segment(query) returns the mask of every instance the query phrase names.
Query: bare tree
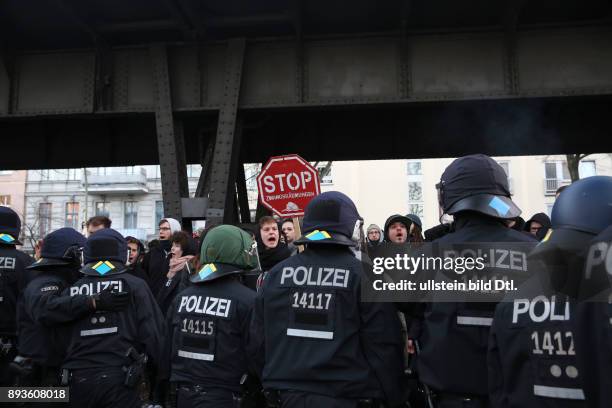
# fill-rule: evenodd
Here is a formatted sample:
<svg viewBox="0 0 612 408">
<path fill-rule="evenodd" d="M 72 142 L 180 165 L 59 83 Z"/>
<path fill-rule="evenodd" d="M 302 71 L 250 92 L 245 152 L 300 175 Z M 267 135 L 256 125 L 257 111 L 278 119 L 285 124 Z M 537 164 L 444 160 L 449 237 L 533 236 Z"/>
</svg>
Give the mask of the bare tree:
<svg viewBox="0 0 612 408">
<path fill-rule="evenodd" d="M 580 161 L 590 155 L 590 153 L 586 154 L 567 154 L 566 157 L 568 169 L 572 183 L 580 179 L 579 171 L 579 167 Z"/>
<path fill-rule="evenodd" d="M 23 221 L 22 226 L 22 233 L 25 241 L 30 244 L 33 249 L 38 241 L 44 238 L 43 234 L 40 232 L 47 233 L 52 230 L 54 222 L 59 224 L 63 223 L 63 219 L 56 217 L 54 218 L 50 213 L 48 217 L 42 216 L 39 210 L 39 204 L 45 202 L 43 201 L 37 200 L 29 203 L 31 208 L 25 212 L 31 214 L 27 218 L 25 213 L 22 216 Z M 43 232 L 41 227 L 44 222 L 48 227 Z"/>
</svg>

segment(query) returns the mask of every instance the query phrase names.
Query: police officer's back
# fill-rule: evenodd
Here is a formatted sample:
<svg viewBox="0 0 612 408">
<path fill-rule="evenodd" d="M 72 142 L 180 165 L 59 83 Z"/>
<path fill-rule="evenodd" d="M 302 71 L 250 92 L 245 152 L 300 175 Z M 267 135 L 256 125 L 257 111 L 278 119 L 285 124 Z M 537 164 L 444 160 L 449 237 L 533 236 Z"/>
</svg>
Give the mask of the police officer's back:
<svg viewBox="0 0 612 408">
<path fill-rule="evenodd" d="M 91 300 L 85 296 L 63 300 L 57 296 L 76 280 L 81 263 L 80 252 L 85 243 L 85 237 L 72 228 L 62 228 L 47 235 L 43 242 L 40 259 L 28 267 L 32 274 L 32 278 L 19 302 L 19 356 L 15 361 L 14 367 L 20 367 L 22 376 L 19 385 L 58 385 L 59 370 L 65 351 L 65 342 L 60 337 L 60 332 L 52 326 L 79 318 L 90 313 L 93 309 Z"/>
<path fill-rule="evenodd" d="M 571 320 L 571 324 L 575 338 L 576 352 L 578 363 L 577 368 L 581 374 L 586 401 L 590 407 L 604 408 L 610 406 L 612 401 L 612 278 L 612 226 L 610 226 L 592 240 L 584 254 L 585 266 L 578 297 L 581 301 L 574 309 Z"/>
<path fill-rule="evenodd" d="M 438 185 L 440 206 L 445 214 L 454 215 L 454 231 L 433 242 L 433 248 L 439 248 L 443 256 L 445 249 L 458 248 L 457 252 L 465 251 L 466 256 L 475 256 L 480 249 L 487 248 L 486 266 L 480 273 L 482 278 L 489 279 L 493 277 L 523 280 L 528 272 L 525 260 L 529 249 L 535 244 L 535 240 L 521 233 L 505 227 L 504 220 L 520 215 L 520 209 L 511 201 L 506 174 L 498 163 L 484 155 L 473 155 L 457 159 L 447 167 Z M 463 302 L 437 302 L 434 294 L 433 301 L 425 305 L 419 339 L 421 351 L 416 360 L 421 381 L 434 391 L 438 407 L 455 406 L 476 407 L 487 406 L 487 373 L 486 356 L 488 335 L 495 305 L 494 301 L 481 303 Z"/>
<path fill-rule="evenodd" d="M 189 278 L 193 284 L 179 293 L 170 308 L 167 318 L 170 334 L 165 349 L 171 360 L 171 371 L 170 380 L 178 386 L 178 407 L 233 407 L 242 397 L 241 381 L 249 372 L 252 376 L 254 369 L 247 348 L 250 320 L 256 293 L 242 284 L 238 276 L 256 266 L 256 252 L 251 236 L 235 226 L 221 225 L 210 230 L 202 244 L 200 260 L 203 266 Z"/>
<path fill-rule="evenodd" d="M 18 240 L 21 227 L 21 222 L 16 212 L 7 207 L 0 206 L 0 386 L 12 385 L 13 379 L 9 371 L 9 365 L 17 353 L 16 340 L 17 325 L 16 320 L 17 303 L 29 280 L 29 273 L 25 270 L 34 260 L 29 256 L 14 247 L 21 244 Z"/>
<path fill-rule="evenodd" d="M 612 223 L 610 204 L 612 200 L 612 178 L 598 176 L 576 181 L 559 196 L 552 210 L 552 227 L 547 236 L 529 256 L 533 276 L 509 300 L 498 305 L 491 333 L 489 351 L 489 384 L 493 406 L 508 407 L 541 406 L 546 407 L 597 407 L 595 395 L 588 395 L 585 389 L 606 380 L 595 374 L 597 368 L 580 362 L 604 357 L 600 353 L 610 349 L 609 345 L 601 348 L 581 347 L 591 337 L 609 340 L 610 319 L 601 316 L 608 314 L 607 303 L 584 303 L 580 291 L 584 287 L 582 254 L 594 236 Z M 602 406 L 610 406 L 611 401 L 607 400 Z"/>
<path fill-rule="evenodd" d="M 282 262 L 270 270 L 257 297 L 253 323 L 253 339 L 263 347 L 259 355 L 266 356 L 263 365 L 263 384 L 269 399 L 283 407 L 306 406 L 335 407 L 356 407 L 361 402 L 362 406 L 376 406 L 378 400 L 395 407 L 402 399 L 399 381 L 403 371 L 400 325 L 394 305 L 360 302 L 362 281 L 364 277 L 363 266 L 351 250 L 358 240 L 362 221 L 352 201 L 346 195 L 336 192 L 326 192 L 314 198 L 306 208 L 303 226 L 304 236 L 295 243 L 307 245 L 304 251 Z"/>
<path fill-rule="evenodd" d="M 117 311 L 102 311 L 76 321 L 69 326 L 70 340 L 63 368 L 70 372 L 70 382 L 71 402 L 74 406 L 120 406 L 125 407 L 140 406 L 137 387 L 140 381 L 139 375 L 144 368 L 145 355 L 156 364 L 160 362 L 161 344 L 164 328 L 163 317 L 149 289 L 144 281 L 126 272 L 127 246 L 125 239 L 113 229 L 103 229 L 90 236 L 86 243 L 84 251 L 84 267 L 80 270 L 85 276 L 72 285 L 67 291 L 70 296 L 103 294 L 106 288 L 122 293 L 130 299 L 128 307 Z"/>
</svg>

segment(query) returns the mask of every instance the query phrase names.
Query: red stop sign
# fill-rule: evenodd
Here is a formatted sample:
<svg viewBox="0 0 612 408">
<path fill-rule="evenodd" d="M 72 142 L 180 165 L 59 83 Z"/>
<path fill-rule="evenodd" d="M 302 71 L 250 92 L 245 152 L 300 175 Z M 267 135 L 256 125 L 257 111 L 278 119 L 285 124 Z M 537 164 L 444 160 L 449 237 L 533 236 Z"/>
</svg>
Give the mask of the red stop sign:
<svg viewBox="0 0 612 408">
<path fill-rule="evenodd" d="M 290 217 L 303 216 L 305 207 L 316 195 L 320 194 L 320 184 L 317 170 L 301 157 L 295 154 L 272 157 L 263 167 L 257 178 L 258 189 L 260 202 L 266 207 L 281 217 Z"/>
</svg>

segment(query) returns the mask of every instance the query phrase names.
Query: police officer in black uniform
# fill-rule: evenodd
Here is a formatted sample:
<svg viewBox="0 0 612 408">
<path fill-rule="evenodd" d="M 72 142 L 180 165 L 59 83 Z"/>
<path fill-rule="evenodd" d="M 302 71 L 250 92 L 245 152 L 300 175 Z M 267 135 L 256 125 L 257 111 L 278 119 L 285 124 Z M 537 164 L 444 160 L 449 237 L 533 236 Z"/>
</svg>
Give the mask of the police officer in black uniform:
<svg viewBox="0 0 612 408">
<path fill-rule="evenodd" d="M 193 284 L 178 294 L 170 308 L 167 318 L 169 330 L 173 335 L 167 337 L 165 349 L 171 362 L 171 382 L 177 384 L 178 408 L 202 407 L 219 408 L 240 407 L 242 396 L 241 382 L 247 374 L 253 375 L 254 366 L 247 350 L 252 310 L 256 293 L 241 283 L 240 275 L 256 266 L 256 248 L 250 235 L 235 226 L 221 225 L 212 229 L 206 236 L 202 244 L 200 261 L 202 266 L 197 273 L 191 275 L 190 280 Z"/>
<path fill-rule="evenodd" d="M 600 408 L 609 407 L 612 403 L 612 251 L 612 221 L 608 219 L 609 226 L 592 241 L 584 255 L 585 261 L 585 267 L 578 297 L 582 301 L 574 308 L 571 321 L 574 330 L 578 368 L 581 373 L 585 399 L 589 407 Z M 611 217 L 611 212 L 600 214 L 604 217 Z"/>
<path fill-rule="evenodd" d="M 16 319 L 17 303 L 29 280 L 29 275 L 25 268 L 35 261 L 30 257 L 14 247 L 22 244 L 18 240 L 21 228 L 21 222 L 16 212 L 7 207 L 0 206 L 0 386 L 8 386 L 13 384 L 14 379 L 9 366 L 17 354 L 17 326 Z"/>
<path fill-rule="evenodd" d="M 361 288 L 365 278 L 364 266 L 351 250 L 360 240 L 363 221 L 351 199 L 339 192 L 326 192 L 314 198 L 307 206 L 303 223 L 304 236 L 295 243 L 307 245 L 304 251 L 278 264 L 270 270 L 257 297 L 253 322 L 253 339 L 259 346 L 258 356 L 263 356 L 263 384 L 270 406 L 293 407 L 373 407 L 383 403 L 390 407 L 397 406 L 403 402 L 401 379 L 403 372 L 403 360 L 400 322 L 392 303 L 361 303 Z"/>
<path fill-rule="evenodd" d="M 44 239 L 41 251 L 41 259 L 26 268 L 32 272 L 32 279 L 26 288 L 18 306 L 19 326 L 19 355 L 12 365 L 22 373 L 19 385 L 40 386 L 59 386 L 59 371 L 65 352 L 66 339 L 60 336 L 61 332 L 56 326 L 87 316 L 96 310 L 108 310 L 127 305 L 128 298 L 124 296 L 116 296 L 107 289 L 95 303 L 92 296 L 81 295 L 77 296 L 58 296 L 79 278 L 82 250 L 86 240 L 84 236 L 71 228 L 62 228 L 47 235 Z"/>
<path fill-rule="evenodd" d="M 484 269 L 478 272 L 480 278 L 489 281 L 494 278 L 521 281 L 527 277 L 526 255 L 535 243 L 535 239 L 517 231 L 507 228 L 504 220 L 520 215 L 520 209 L 512 202 L 506 174 L 500 165 L 488 156 L 478 154 L 458 158 L 446 168 L 438 185 L 439 202 L 442 212 L 454 216 L 454 230 L 433 242 L 433 248 L 438 248 L 440 252 L 433 255 L 442 256 L 448 248 L 460 256 L 474 257 L 474 254 L 484 253 Z M 436 293 L 423 304 L 424 308 L 416 308 L 416 320 L 421 322 L 419 327 L 412 327 L 420 346 L 419 354 L 416 361 L 420 379 L 430 392 L 430 398 L 439 407 L 488 407 L 486 355 L 489 331 L 497 297 L 491 296 L 491 302 L 481 302 L 488 294 L 482 293 L 477 303 L 466 297 L 466 302 L 436 301 L 445 294 Z M 450 270 L 451 280 L 460 276 Z"/>
<path fill-rule="evenodd" d="M 125 239 L 116 231 L 110 228 L 100 230 L 89 237 L 84 247 L 84 267 L 80 270 L 85 276 L 73 284 L 65 293 L 71 296 L 83 295 L 94 296 L 94 303 L 98 302 L 106 288 L 130 298 L 128 307 L 118 311 L 100 311 L 69 324 L 69 340 L 66 358 L 62 367 L 62 380 L 69 380 L 71 405 L 77 407 L 140 407 L 138 388 L 147 358 L 159 365 L 164 324 L 161 313 L 145 281 L 126 272 L 127 246 Z"/>
<path fill-rule="evenodd" d="M 592 302 L 580 292 L 588 285 L 583 276 L 584 252 L 592 238 L 612 223 L 612 177 L 596 176 L 580 180 L 570 185 L 556 201 L 552 211 L 552 228 L 544 239 L 530 255 L 529 261 L 533 275 L 509 300 L 498 305 L 491 333 L 489 351 L 489 383 L 492 404 L 496 407 L 589 407 L 598 406 L 585 394 L 585 386 L 603 381 L 595 376 L 590 381 L 585 380 L 596 371 L 581 365 L 581 359 L 598 360 L 602 358 L 601 351 L 611 350 L 609 343 L 601 349 L 580 347 L 583 338 L 592 336 L 610 339 L 610 317 L 600 318 L 608 313 L 607 297 L 604 304 Z M 597 290 L 609 289 L 608 285 L 597 285 Z M 607 400 L 605 406 L 610 406 L 612 400 Z M 609 360 L 604 365 L 610 366 Z"/>
</svg>

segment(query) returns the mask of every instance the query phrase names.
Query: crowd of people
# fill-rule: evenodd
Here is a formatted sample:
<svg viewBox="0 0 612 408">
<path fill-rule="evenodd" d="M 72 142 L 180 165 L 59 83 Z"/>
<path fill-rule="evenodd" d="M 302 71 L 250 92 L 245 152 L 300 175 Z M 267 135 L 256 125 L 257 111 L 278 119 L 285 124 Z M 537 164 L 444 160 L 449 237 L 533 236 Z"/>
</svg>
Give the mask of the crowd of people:
<svg viewBox="0 0 612 408">
<path fill-rule="evenodd" d="M 108 217 L 94 217 L 87 222 L 87 238 L 71 228 L 61 228 L 43 238 L 33 259 L 19 250 L 20 220 L 12 210 L 0 206 L 0 386 L 70 386 L 70 405 L 82 407 L 141 407 L 142 384 L 146 383 L 146 403 L 153 406 L 208 407 L 535 407 L 608 407 L 612 402 L 612 339 L 608 276 L 612 274 L 612 206 L 612 177 L 587 177 L 558 192 L 551 218 L 541 212 L 524 221 L 511 197 L 503 168 L 486 155 L 470 155 L 455 160 L 442 175 L 438 186 L 441 223 L 426 230 L 417 214 L 390 215 L 383 226 L 365 224 L 352 200 L 340 192 L 326 192 L 312 199 L 301 223 L 262 216 L 252 230 L 230 225 L 209 226 L 197 237 L 183 230 L 178 220 L 166 217 L 159 222 L 159 238 L 147 243 L 117 233 Z M 520 284 L 515 294 L 501 302 L 458 302 L 454 301 L 362 302 L 362 287 L 368 284 L 370 262 L 382 249 L 415 254 L 427 242 L 441 245 L 487 243 L 529 260 L 528 266 L 492 261 L 482 274 L 513 279 Z"/>
</svg>

